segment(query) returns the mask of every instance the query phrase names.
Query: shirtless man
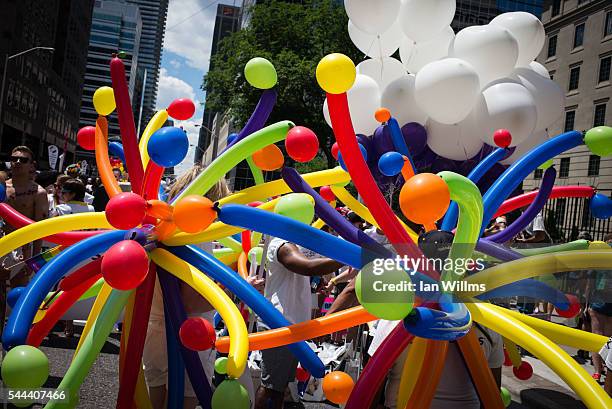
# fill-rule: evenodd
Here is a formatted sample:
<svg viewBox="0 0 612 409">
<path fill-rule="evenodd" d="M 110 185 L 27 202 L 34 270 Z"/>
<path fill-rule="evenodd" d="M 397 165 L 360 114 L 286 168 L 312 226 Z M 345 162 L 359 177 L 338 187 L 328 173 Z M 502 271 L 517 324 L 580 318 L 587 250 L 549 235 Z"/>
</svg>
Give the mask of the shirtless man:
<svg viewBox="0 0 612 409">
<path fill-rule="evenodd" d="M 23 146 L 18 146 L 13 149 L 11 153 L 11 170 L 12 178 L 6 181 L 6 189 L 7 203 L 19 212 L 27 217 L 36 221 L 45 220 L 48 216 L 48 210 L 49 206 L 48 201 L 47 194 L 44 188 L 34 182 L 33 176 L 35 171 L 35 166 L 34 155 L 30 148 Z M 40 253 L 42 241 L 38 240 L 31 245 L 27 244 L 21 248 L 23 260 L 29 259 L 32 255 Z M 31 275 L 30 269 L 26 268 L 16 274 L 11 283 L 11 287 L 27 285 Z M 4 227 L 7 234 L 12 230 L 9 225 Z"/>
</svg>

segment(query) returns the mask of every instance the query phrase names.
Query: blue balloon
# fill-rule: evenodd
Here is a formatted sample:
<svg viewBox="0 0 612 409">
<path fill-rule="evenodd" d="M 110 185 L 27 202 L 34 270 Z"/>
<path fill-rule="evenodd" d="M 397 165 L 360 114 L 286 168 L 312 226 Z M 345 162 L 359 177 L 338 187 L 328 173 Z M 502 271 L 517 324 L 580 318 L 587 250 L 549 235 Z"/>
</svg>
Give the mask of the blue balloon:
<svg viewBox="0 0 612 409">
<path fill-rule="evenodd" d="M 404 164 L 404 159 L 403 155 L 397 152 L 387 152 L 381 156 L 378 162 L 379 171 L 386 176 L 394 176 L 398 175 L 401 171 Z"/>
<path fill-rule="evenodd" d="M 453 303 L 449 295 L 442 295 L 440 301 L 440 310 L 423 307 L 416 307 L 404 320 L 404 325 L 407 331 L 419 337 L 436 340 L 442 340 L 451 341 L 462 337 L 467 334 L 471 327 L 471 316 L 464 303 Z"/>
<path fill-rule="evenodd" d="M 123 163 L 126 163 L 126 161 L 124 153 L 123 145 L 119 142 L 111 141 L 113 142 L 109 142 L 109 147 L 108 145 L 109 153 L 109 154 L 119 157 Z"/>
<path fill-rule="evenodd" d="M 10 307 L 13 308 L 23 293 L 25 289 L 25 287 L 15 287 L 8 292 L 7 297 L 7 302 Z"/>
<path fill-rule="evenodd" d="M 0 203 L 1 203 L 5 202 L 6 198 L 6 187 L 5 185 L 0 183 Z"/>
<path fill-rule="evenodd" d="M 233 143 L 235 143 L 234 142 L 238 136 L 239 135 L 235 133 L 231 133 L 227 138 L 227 144 L 229 145 Z"/>
<path fill-rule="evenodd" d="M 475 297 L 481 300 L 488 300 L 496 298 L 502 298 L 518 296 L 527 297 L 539 300 L 544 300 L 553 304 L 558 309 L 564 311 L 571 307 L 565 294 L 559 290 L 543 282 L 532 279 L 525 279 L 490 290 Z"/>
<path fill-rule="evenodd" d="M 368 154 L 367 156 L 367 151 L 363 145 L 359 143 L 358 145 L 361 151 L 363 157 L 366 162 L 367 162 Z M 348 171 L 344 162 L 342 158 L 342 156 L 340 152 L 338 152 L 338 161 L 340 165 L 342 168 L 343 169 L 348 172 Z"/>
<path fill-rule="evenodd" d="M 165 327 L 167 352 L 168 372 L 167 377 L 168 380 L 167 407 L 172 408 L 179 408 L 183 406 L 184 397 L 185 367 L 180 349 L 180 341 L 178 335 L 178 330 L 173 328 L 173 323 L 170 317 L 170 313 L 165 303 L 164 304 Z"/>
<path fill-rule="evenodd" d="M 605 220 L 612 217 L 612 200 L 600 193 L 596 193 L 590 200 L 590 208 L 592 215 L 596 218 Z"/>
<path fill-rule="evenodd" d="M 12 310 L 2 336 L 3 345 L 6 350 L 13 346 L 25 344 L 29 331 L 37 310 L 53 286 L 73 267 L 80 262 L 103 252 L 116 243 L 124 239 L 126 230 L 116 230 L 93 236 L 71 246 L 53 258 L 41 268 L 28 284 Z"/>
<path fill-rule="evenodd" d="M 179 128 L 167 126 L 160 129 L 153 134 L 147 144 L 147 148 L 150 158 L 158 165 L 162 167 L 172 167 L 182 162 L 186 155 L 189 147 L 189 142 L 185 131 Z"/>
</svg>

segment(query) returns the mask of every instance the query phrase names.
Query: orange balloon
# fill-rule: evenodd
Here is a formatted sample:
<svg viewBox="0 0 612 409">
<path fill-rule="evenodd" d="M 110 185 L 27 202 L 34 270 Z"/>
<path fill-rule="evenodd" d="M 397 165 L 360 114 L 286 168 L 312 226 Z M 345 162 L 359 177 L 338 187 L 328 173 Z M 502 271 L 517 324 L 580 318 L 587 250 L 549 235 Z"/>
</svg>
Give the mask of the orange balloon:
<svg viewBox="0 0 612 409">
<path fill-rule="evenodd" d="M 273 171 L 278 169 L 282 167 L 284 163 L 284 156 L 281 150 L 275 144 L 271 144 L 253 153 L 252 157 L 255 164 L 261 169 L 267 171 Z"/>
<path fill-rule="evenodd" d="M 354 386 L 354 381 L 349 375 L 344 372 L 338 371 L 333 371 L 326 375 L 323 380 L 322 385 L 323 390 L 327 399 L 332 402 L 338 404 L 343 404 L 347 402 Z"/>
<path fill-rule="evenodd" d="M 382 123 L 386 122 L 391 118 L 391 114 L 389 110 L 383 107 L 378 109 L 375 113 L 375 118 L 378 122 Z"/>
<path fill-rule="evenodd" d="M 173 211 L 172 206 L 165 202 L 160 200 L 147 200 L 147 209 L 146 211 L 147 215 L 151 216 L 157 219 L 166 220 L 172 220 L 172 213 Z"/>
<path fill-rule="evenodd" d="M 178 228 L 187 233 L 197 233 L 202 231 L 208 227 L 215 219 L 217 215 L 213 207 L 213 202 L 209 199 L 205 197 L 197 195 L 189 195 L 178 201 L 174 208 L 173 215 L 174 222 Z"/>
<path fill-rule="evenodd" d="M 399 200 L 400 207 L 404 215 L 410 220 L 416 223 L 426 225 L 436 221 L 443 217 L 447 210 L 450 204 L 450 192 L 447 185 L 442 178 L 434 174 L 428 173 L 421 173 L 410 178 L 403 186 L 400 193 Z"/>
</svg>

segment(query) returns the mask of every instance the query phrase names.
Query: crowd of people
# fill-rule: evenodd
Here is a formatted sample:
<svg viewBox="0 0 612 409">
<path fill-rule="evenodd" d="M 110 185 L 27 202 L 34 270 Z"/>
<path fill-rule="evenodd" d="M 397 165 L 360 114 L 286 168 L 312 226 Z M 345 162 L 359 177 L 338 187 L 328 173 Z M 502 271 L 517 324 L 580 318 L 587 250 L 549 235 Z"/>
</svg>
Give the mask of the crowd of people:
<svg viewBox="0 0 612 409">
<path fill-rule="evenodd" d="M 280 238 L 263 236 L 263 269 L 254 271 L 247 281 L 259 291 L 292 323 L 304 322 L 322 314 L 330 314 L 358 305 L 355 289 L 357 270 Z M 0 183 L 5 184 L 8 204 L 30 219 L 38 221 L 46 218 L 86 212 L 103 211 L 109 198 L 99 180 L 84 177 L 73 170 L 67 174 L 37 173 L 32 151 L 24 146 L 17 146 L 11 153 L 10 177 L 0 172 Z M 248 369 L 240 380 L 249 393 L 255 409 L 275 409 L 283 407 L 289 384 L 295 381 L 299 363 L 287 345 L 261 351 L 261 382 L 256 389 Z M 563 283 L 570 292 L 581 295 L 582 307 L 578 327 L 601 335 L 612 336 L 612 285 L 605 272 L 574 272 L 566 275 Z M 168 380 L 163 299 L 160 287 L 156 282 L 143 357 L 144 373 L 154 408 L 165 408 Z M 451 342 L 441 378 L 431 408 L 480 408 L 480 403 L 456 343 Z M 2 259 L 4 298 L 9 288 L 26 285 L 34 273 L 26 261 L 53 245 L 37 241 L 16 250 Z M 501 368 L 504 361 L 503 341 L 500 335 L 475 323 L 474 329 L 496 383 L 501 386 Z M 408 346 L 392 366 L 382 390 L 377 408 L 397 408 L 398 389 Z M 539 213 L 524 230 L 507 244 L 515 246 L 552 243 Z M 213 323 L 214 308 L 188 286 L 184 284 L 181 288 L 181 295 L 188 315 L 201 317 Z M 365 327 L 370 335 L 363 349 L 365 362 L 400 321 L 380 320 Z M 419 245 L 427 257 L 445 257 L 449 254 L 439 250 L 452 241 L 452 234 L 433 231 L 420 234 Z M 339 210 L 351 224 L 388 249 L 393 250 L 383 231 L 367 223 L 354 213 L 340 207 Z M 612 371 L 612 341 L 598 353 L 591 356 L 595 370 L 593 377 L 600 382 L 605 371 Z M 520 311 L 529 314 L 539 314 L 544 320 L 553 318 L 553 307 L 547 303 L 536 300 L 517 305 Z M 169 200 L 178 195 L 203 169 L 196 165 L 166 189 Z M 222 375 L 214 373 L 214 364 L 219 353 L 209 350 L 199 353 L 205 372 L 210 382 L 217 383 Z M 231 193 L 225 181 L 221 180 L 204 195 L 214 202 Z M 338 343 L 357 342 L 357 328 L 324 338 L 325 342 Z M 509 223 L 505 216 L 500 216 L 487 227 L 484 234 L 489 236 L 503 231 Z M 185 380 L 184 408 L 193 408 L 198 404 L 192 385 Z M 199 243 L 200 248 L 212 254 L 215 243 Z M 65 322 L 65 336 L 74 336 L 73 323 Z M 612 395 L 612 376 L 608 376 L 604 387 Z M 117 180 L 127 178 L 118 168 L 113 171 Z M 260 332 L 270 328 L 259 320 L 256 327 Z M 583 232 L 579 238 L 593 240 L 588 232 Z M 442 245 L 434 248 L 422 245 L 431 242 Z M 6 235 L 13 229 L 5 224 L 3 230 Z M 585 351 L 579 351 L 579 358 L 588 359 Z M 604 239 L 612 246 L 612 233 Z M 222 322 L 216 329 L 223 331 Z M 334 235 L 328 227 L 323 228 Z"/>
</svg>

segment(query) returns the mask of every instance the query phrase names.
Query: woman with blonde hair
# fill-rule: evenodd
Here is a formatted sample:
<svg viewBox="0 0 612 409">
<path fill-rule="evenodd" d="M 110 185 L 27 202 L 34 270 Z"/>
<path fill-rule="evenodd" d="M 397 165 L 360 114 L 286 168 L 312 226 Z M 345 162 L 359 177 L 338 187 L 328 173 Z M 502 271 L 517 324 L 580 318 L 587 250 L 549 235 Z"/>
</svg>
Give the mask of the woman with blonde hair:
<svg viewBox="0 0 612 409">
<path fill-rule="evenodd" d="M 163 299 L 159 280 L 156 280 L 143 356 L 144 372 L 153 408 L 158 409 L 166 408 L 168 377 L 168 369 Z M 215 312 L 210 304 L 198 293 L 189 286 L 181 282 L 181 296 L 188 317 L 201 317 L 213 323 Z M 197 164 L 175 180 L 169 191 L 167 201 L 171 201 L 202 172 L 203 167 Z M 208 380 L 211 385 L 214 372 L 215 351 L 210 349 L 198 353 Z M 225 179 L 220 179 L 204 196 L 215 202 L 231 194 Z M 185 376 L 184 403 L 184 408 L 195 408 L 198 402 L 192 386 L 187 376 Z M 253 401 L 253 387 L 248 367 L 240 381 L 244 385 Z M 213 254 L 213 243 L 208 242 L 195 245 L 210 253 Z M 255 286 L 263 286 L 263 280 L 250 283 Z"/>
</svg>

